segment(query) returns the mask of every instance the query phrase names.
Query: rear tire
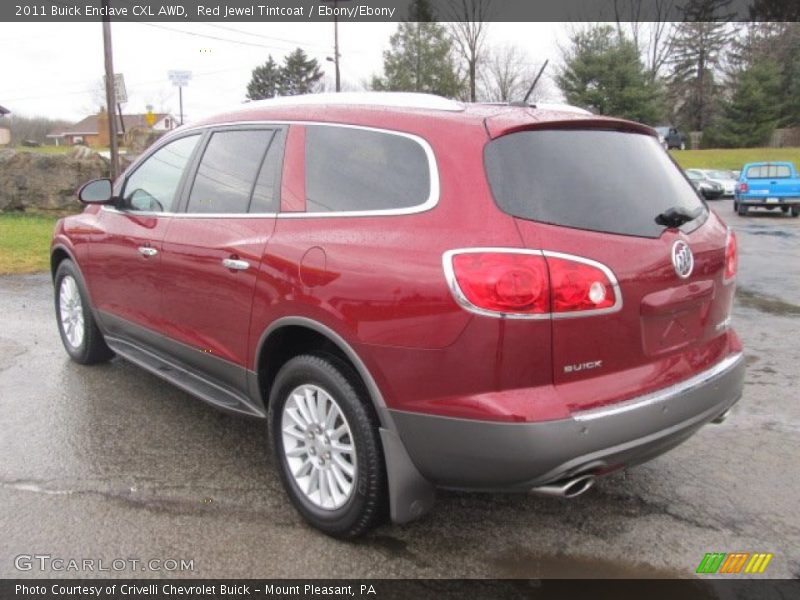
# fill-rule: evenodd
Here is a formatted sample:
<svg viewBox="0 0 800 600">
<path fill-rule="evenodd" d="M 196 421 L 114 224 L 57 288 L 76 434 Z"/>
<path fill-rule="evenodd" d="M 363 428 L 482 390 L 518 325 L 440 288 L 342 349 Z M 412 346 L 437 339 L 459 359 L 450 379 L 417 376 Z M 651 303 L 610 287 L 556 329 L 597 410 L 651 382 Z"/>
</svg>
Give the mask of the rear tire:
<svg viewBox="0 0 800 600">
<path fill-rule="evenodd" d="M 738 215 L 741 216 L 746 216 L 748 212 L 748 208 L 747 206 L 742 204 L 738 204 L 737 211 Z"/>
<path fill-rule="evenodd" d="M 290 360 L 280 369 L 273 384 L 269 402 L 269 425 L 276 466 L 285 489 L 292 503 L 303 518 L 314 527 L 333 537 L 348 539 L 361 535 L 381 523 L 387 515 L 387 484 L 384 458 L 376 418 L 356 375 L 346 363 L 332 356 L 301 355 Z"/>
<path fill-rule="evenodd" d="M 94 318 L 81 275 L 71 260 L 65 259 L 59 264 L 54 281 L 56 317 L 61 338 L 65 349 L 71 358 L 78 363 L 88 365 L 107 361 L 114 356 L 113 351 L 107 346 Z"/>
<path fill-rule="evenodd" d="M 739 204 L 738 203 L 735 199 L 733 203 L 733 208 L 734 212 L 738 213 Z"/>
<path fill-rule="evenodd" d="M 800 206 L 794 206 L 792 207 L 791 208 L 791 213 L 792 217 L 796 217 L 800 216 Z"/>
</svg>

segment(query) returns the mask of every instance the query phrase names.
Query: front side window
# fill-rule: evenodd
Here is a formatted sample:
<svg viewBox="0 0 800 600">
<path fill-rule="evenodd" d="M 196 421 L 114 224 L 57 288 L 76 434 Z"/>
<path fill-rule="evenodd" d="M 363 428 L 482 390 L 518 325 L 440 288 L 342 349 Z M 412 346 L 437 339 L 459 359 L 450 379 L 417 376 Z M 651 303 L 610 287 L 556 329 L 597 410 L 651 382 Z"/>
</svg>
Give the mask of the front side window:
<svg viewBox="0 0 800 600">
<path fill-rule="evenodd" d="M 247 213 L 258 173 L 275 131 L 267 129 L 253 129 L 251 130 L 240 130 L 218 131 L 213 133 L 203 153 L 189 197 L 187 212 L 229 214 Z"/>
<path fill-rule="evenodd" d="M 404 210 L 425 204 L 431 196 L 431 168 L 426 151 L 419 142 L 407 136 L 378 131 L 344 127 L 315 125 L 306 127 L 305 167 L 307 212 L 311 213 Z"/>
<path fill-rule="evenodd" d="M 187 164 L 201 136 L 194 134 L 172 141 L 159 149 L 142 163 L 127 180 L 123 192 L 123 208 L 135 211 L 162 212 L 172 210 L 174 199 Z"/>
</svg>

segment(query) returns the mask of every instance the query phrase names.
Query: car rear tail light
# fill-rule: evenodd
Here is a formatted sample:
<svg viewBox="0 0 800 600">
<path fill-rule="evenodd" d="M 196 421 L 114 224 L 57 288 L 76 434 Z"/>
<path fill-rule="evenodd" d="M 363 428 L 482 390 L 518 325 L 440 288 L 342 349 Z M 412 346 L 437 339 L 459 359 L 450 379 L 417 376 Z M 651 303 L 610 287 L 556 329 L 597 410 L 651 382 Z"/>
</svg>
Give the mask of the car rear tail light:
<svg viewBox="0 0 800 600">
<path fill-rule="evenodd" d="M 500 249 L 470 249 L 449 251 L 444 255 L 444 268 L 449 285 L 459 303 L 470 311 L 490 316 L 514 318 L 557 318 L 616 311 L 622 304 L 616 279 L 610 269 L 594 261 L 566 254 L 543 251 Z"/>
<path fill-rule="evenodd" d="M 535 254 L 503 252 L 471 252 L 452 255 L 453 274 L 459 289 L 469 304 L 481 310 L 510 315 L 541 315 L 549 312 L 549 299 L 547 266 L 543 257 Z"/>
<path fill-rule="evenodd" d="M 738 183 L 738 189 L 739 193 L 747 193 L 748 191 L 748 184 L 745 182 L 740 182 L 742 183 Z"/>
<path fill-rule="evenodd" d="M 548 256 L 547 261 L 549 269 L 551 285 L 552 313 L 564 313 L 611 308 L 616 304 L 616 292 L 610 279 L 602 269 L 596 266 L 570 259 Z"/>
<path fill-rule="evenodd" d="M 729 229 L 727 235 L 725 251 L 724 280 L 726 282 L 733 280 L 736 276 L 738 265 L 738 251 L 736 235 L 733 231 Z"/>
</svg>

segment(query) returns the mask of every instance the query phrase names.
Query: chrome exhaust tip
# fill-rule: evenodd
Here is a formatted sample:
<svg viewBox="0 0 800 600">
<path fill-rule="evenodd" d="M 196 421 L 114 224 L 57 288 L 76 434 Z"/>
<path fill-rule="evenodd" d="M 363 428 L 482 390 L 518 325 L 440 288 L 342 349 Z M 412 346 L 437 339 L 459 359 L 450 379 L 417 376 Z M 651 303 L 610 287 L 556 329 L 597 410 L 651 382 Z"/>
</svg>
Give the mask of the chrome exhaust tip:
<svg viewBox="0 0 800 600">
<path fill-rule="evenodd" d="M 724 422 L 730 415 L 732 411 L 732 408 L 729 408 L 715 418 L 712 421 L 713 424 L 720 424 Z"/>
<path fill-rule="evenodd" d="M 589 490 L 594 484 L 596 479 L 594 475 L 590 474 L 584 474 L 549 484 L 533 488 L 530 492 L 539 495 L 552 496 L 566 498 L 574 498 L 581 495 Z"/>
</svg>

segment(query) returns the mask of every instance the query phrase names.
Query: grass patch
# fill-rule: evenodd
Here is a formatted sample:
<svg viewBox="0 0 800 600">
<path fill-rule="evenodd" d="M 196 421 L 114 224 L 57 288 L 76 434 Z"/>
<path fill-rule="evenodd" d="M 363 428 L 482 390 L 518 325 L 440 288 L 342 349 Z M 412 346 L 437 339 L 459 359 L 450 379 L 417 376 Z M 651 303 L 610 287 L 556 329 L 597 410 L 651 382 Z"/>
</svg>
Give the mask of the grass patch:
<svg viewBox="0 0 800 600">
<path fill-rule="evenodd" d="M 9 274 L 28 273 L 46 271 L 49 267 L 49 249 L 55 224 L 59 217 L 43 215 L 0 214 L 0 274 Z"/>
<path fill-rule="evenodd" d="M 68 154 L 73 147 L 65 146 L 41 146 L 37 147 L 15 146 L 13 149 L 20 152 L 24 152 L 40 154 Z"/>
<path fill-rule="evenodd" d="M 753 148 L 731 149 L 679 150 L 672 150 L 671 154 L 682 168 L 702 168 L 717 169 L 740 170 L 744 164 L 752 162 L 775 161 L 788 161 L 800 166 L 800 148 Z"/>
</svg>

